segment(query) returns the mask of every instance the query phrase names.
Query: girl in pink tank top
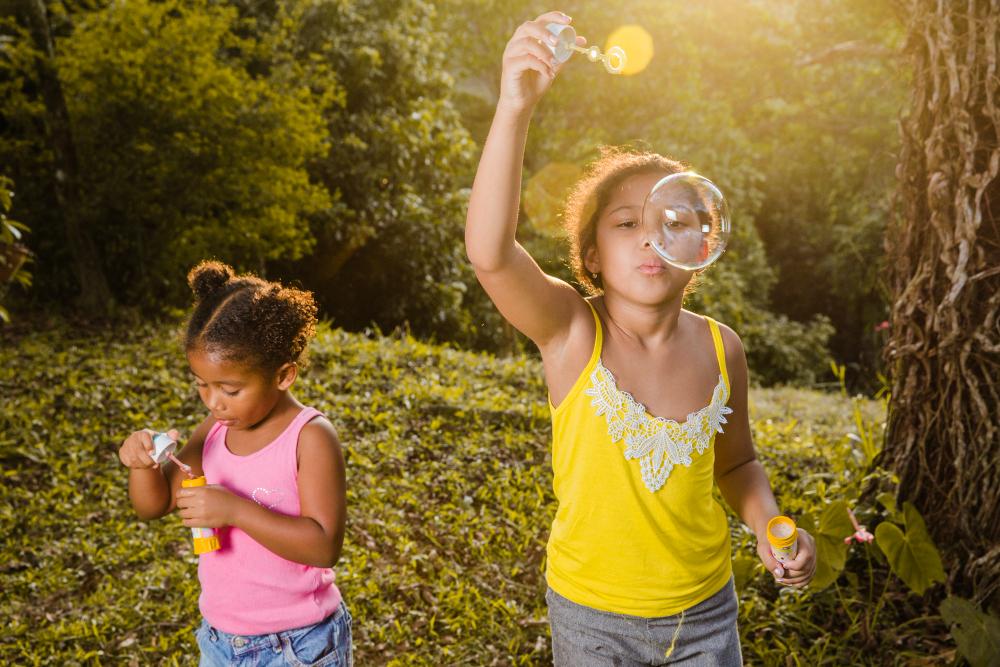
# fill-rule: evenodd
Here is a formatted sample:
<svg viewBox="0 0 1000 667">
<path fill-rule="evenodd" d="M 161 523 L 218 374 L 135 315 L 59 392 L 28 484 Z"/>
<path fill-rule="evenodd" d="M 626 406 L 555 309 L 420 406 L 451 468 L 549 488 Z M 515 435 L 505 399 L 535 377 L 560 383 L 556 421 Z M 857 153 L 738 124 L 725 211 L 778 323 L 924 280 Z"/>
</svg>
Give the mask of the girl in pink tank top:
<svg viewBox="0 0 1000 667">
<path fill-rule="evenodd" d="M 230 267 L 217 262 L 202 262 L 187 275 L 196 299 L 186 332 L 185 347 L 194 383 L 209 412 L 177 456 L 165 461 L 155 453 L 151 430 L 136 431 L 125 440 L 118 454 L 129 471 L 129 496 L 140 519 L 160 518 L 177 508 L 185 526 L 216 529 L 219 548 L 200 554 L 198 574 L 202 589 L 199 606 L 204 620 L 197 633 L 202 665 L 271 664 L 351 665 L 351 616 L 343 602 L 332 569 L 341 555 L 346 518 L 345 467 L 340 445 L 332 425 L 317 410 L 301 405 L 290 393 L 306 345 L 315 332 L 316 310 L 312 295 L 249 275 L 235 275 Z M 207 480 L 205 487 L 181 487 L 184 479 L 202 474 Z"/>
</svg>

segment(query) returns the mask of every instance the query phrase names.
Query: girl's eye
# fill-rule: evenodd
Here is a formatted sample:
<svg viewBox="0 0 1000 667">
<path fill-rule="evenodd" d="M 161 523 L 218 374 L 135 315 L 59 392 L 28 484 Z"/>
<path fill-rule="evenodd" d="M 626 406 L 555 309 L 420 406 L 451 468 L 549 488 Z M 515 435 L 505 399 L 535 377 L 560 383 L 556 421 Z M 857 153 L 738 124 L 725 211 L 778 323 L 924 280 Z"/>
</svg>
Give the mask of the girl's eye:
<svg viewBox="0 0 1000 667">
<path fill-rule="evenodd" d="M 239 390 L 233 391 L 231 392 L 223 389 L 223 394 L 227 396 L 228 397 L 235 397 L 239 392 Z"/>
<path fill-rule="evenodd" d="M 620 222 L 617 226 L 621 228 L 632 228 L 637 224 L 635 220 L 631 219 L 627 219 Z"/>
</svg>

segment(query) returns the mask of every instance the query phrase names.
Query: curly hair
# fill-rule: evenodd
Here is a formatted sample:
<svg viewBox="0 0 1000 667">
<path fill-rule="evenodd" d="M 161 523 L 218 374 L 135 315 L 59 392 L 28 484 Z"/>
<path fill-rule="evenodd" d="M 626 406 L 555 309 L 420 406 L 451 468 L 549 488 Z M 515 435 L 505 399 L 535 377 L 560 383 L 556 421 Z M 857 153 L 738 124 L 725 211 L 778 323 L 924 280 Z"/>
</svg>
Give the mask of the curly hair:
<svg viewBox="0 0 1000 667">
<path fill-rule="evenodd" d="M 606 146 L 601 148 L 601 155 L 588 165 L 584 177 L 576 183 L 567 200 L 563 215 L 564 226 L 570 241 L 570 265 L 577 280 L 590 295 L 599 295 L 603 289 L 599 277 L 594 277 L 586 270 L 584 259 L 589 249 L 595 245 L 597 221 L 608 203 L 615 188 L 632 176 L 661 172 L 664 176 L 684 171 L 688 168 L 682 163 L 651 151 L 640 151 L 625 147 Z"/>
<path fill-rule="evenodd" d="M 251 274 L 236 275 L 231 267 L 216 261 L 203 261 L 188 272 L 187 280 L 196 298 L 185 335 L 185 350 L 200 349 L 221 353 L 226 359 L 246 363 L 263 372 L 272 373 L 286 363 L 301 361 L 309 341 L 315 334 L 317 309 L 312 293 L 283 286 L 279 283 L 267 281 Z"/>
</svg>

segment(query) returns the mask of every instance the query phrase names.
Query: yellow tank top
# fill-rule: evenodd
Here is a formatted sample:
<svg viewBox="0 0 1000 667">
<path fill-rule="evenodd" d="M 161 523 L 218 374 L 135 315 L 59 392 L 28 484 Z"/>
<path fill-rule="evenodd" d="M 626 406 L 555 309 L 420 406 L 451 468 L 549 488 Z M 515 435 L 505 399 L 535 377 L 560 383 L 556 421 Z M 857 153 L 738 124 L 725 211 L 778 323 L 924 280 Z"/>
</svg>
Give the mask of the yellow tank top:
<svg viewBox="0 0 1000 667">
<path fill-rule="evenodd" d="M 558 505 L 547 548 L 547 582 L 554 591 L 573 602 L 600 610 L 644 617 L 671 616 L 704 600 L 722 588 L 731 576 L 731 549 L 725 511 L 714 498 L 714 436 L 725 425 L 730 391 L 723 346 L 717 323 L 707 316 L 721 375 L 708 405 L 681 422 L 653 417 L 631 395 L 616 388 L 613 375 L 601 364 L 602 326 L 595 310 L 596 334 L 592 358 L 558 408 L 550 405 L 553 427 L 553 486 Z"/>
</svg>

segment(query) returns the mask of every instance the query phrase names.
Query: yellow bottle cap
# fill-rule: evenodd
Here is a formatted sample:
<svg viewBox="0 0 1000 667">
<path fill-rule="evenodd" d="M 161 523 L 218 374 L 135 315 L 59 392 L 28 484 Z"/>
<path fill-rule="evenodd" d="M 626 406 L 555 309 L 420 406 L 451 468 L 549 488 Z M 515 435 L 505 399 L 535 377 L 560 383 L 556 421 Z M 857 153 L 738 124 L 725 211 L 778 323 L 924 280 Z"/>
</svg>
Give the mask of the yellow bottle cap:
<svg viewBox="0 0 1000 667">
<path fill-rule="evenodd" d="M 767 526 L 767 538 L 772 547 L 779 549 L 788 547 L 796 542 L 797 538 L 797 529 L 793 520 L 785 516 L 775 516 L 769 522 Z"/>
<path fill-rule="evenodd" d="M 215 535 L 207 537 L 193 538 L 194 546 L 194 553 L 197 555 L 217 550 L 220 548 L 219 538 Z"/>
<path fill-rule="evenodd" d="M 200 476 L 195 478 L 182 480 L 182 487 L 187 488 L 193 487 L 206 486 L 207 482 L 205 476 Z"/>
</svg>

